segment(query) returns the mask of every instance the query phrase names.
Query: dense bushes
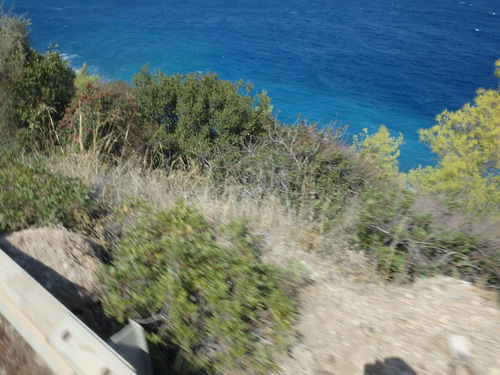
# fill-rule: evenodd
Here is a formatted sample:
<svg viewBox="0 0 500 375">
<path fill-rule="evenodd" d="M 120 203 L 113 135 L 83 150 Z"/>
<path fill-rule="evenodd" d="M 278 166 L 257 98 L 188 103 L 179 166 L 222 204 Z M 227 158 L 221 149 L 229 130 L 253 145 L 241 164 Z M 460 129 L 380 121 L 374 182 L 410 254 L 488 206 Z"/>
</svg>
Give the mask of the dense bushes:
<svg viewBox="0 0 500 375">
<path fill-rule="evenodd" d="M 35 51 L 29 51 L 23 70 L 12 91 L 13 102 L 20 128 L 20 140 L 27 149 L 50 149 L 55 143 L 55 128 L 73 94 L 74 88 L 73 84 L 74 72 L 62 58 L 58 51 L 54 50 L 42 55 Z"/>
<path fill-rule="evenodd" d="M 9 232 L 27 228 L 31 226 L 40 226 L 50 224 L 58 224 L 77 230 L 81 230 L 89 224 L 90 218 L 94 205 L 90 197 L 90 192 L 81 181 L 64 178 L 51 174 L 40 160 L 29 164 L 22 161 L 11 152 L 0 148 L 0 232 Z"/>
<path fill-rule="evenodd" d="M 325 224 L 340 214 L 346 206 L 347 201 L 357 195 L 370 180 L 372 171 L 342 140 L 342 129 L 333 127 L 321 129 L 309 124 L 284 125 L 276 122 L 258 141 L 237 152 L 226 148 L 214 158 L 212 166 L 212 177 L 223 186 L 245 186 L 245 191 L 264 199 L 269 196 L 278 195 L 283 203 L 313 221 L 320 220 Z"/>
<path fill-rule="evenodd" d="M 104 299 L 106 312 L 124 322 L 129 318 L 134 318 L 147 325 L 164 342 L 172 342 L 179 346 L 186 357 L 192 362 L 205 370 L 229 373 L 239 368 L 254 373 L 269 373 L 275 355 L 286 349 L 291 326 L 295 317 L 294 303 L 291 299 L 291 279 L 282 269 L 262 262 L 259 258 L 259 240 L 249 233 L 244 222 L 233 222 L 221 228 L 214 228 L 193 208 L 179 201 L 176 205 L 151 215 L 144 212 L 141 220 L 130 229 L 114 251 L 112 264 L 106 267 L 106 275 L 103 280 L 109 289 Z"/>
<path fill-rule="evenodd" d="M 30 22 L 23 17 L 4 12 L 0 4 L 0 124 L 4 134 L 11 138 L 18 136 L 18 139 L 25 148 L 33 150 L 51 148 L 54 143 L 55 131 L 55 125 L 62 115 L 74 92 L 74 72 L 62 58 L 57 50 L 50 49 L 43 55 L 30 48 L 27 28 Z"/>
<path fill-rule="evenodd" d="M 198 160 L 203 166 L 213 147 L 220 145 L 241 145 L 252 140 L 257 136 L 263 133 L 271 122 L 271 112 L 270 101 L 264 92 L 255 97 L 250 95 L 252 88 L 251 84 L 244 85 L 241 81 L 236 83 L 221 80 L 214 74 L 192 74 L 184 75 L 178 74 L 170 76 L 159 71 L 151 73 L 146 65 L 133 79 L 134 92 L 143 120 L 147 122 L 155 122 L 159 124 L 163 133 L 163 153 L 168 160 L 179 158 Z"/>
<path fill-rule="evenodd" d="M 15 116 L 14 106 L 10 91 L 21 73 L 29 48 L 29 43 L 27 31 L 29 20 L 11 13 L 5 13 L 0 5 L 0 130 L 2 133 L 0 143 L 7 143 L 14 135 L 14 130 L 12 126 Z"/>
</svg>

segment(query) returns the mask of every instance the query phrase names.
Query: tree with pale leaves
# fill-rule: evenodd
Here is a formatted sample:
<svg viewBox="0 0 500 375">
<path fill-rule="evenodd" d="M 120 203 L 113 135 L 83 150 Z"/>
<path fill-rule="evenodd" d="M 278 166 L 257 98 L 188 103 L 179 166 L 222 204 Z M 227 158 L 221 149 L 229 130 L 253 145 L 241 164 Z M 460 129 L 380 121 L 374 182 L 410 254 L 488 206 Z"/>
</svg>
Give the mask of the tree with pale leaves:
<svg viewBox="0 0 500 375">
<path fill-rule="evenodd" d="M 500 86 L 498 90 L 488 89 L 479 89 L 473 103 L 467 103 L 459 110 L 452 112 L 446 110 L 437 116 L 437 124 L 430 129 L 420 130 L 420 137 L 439 157 L 437 166 L 422 168 L 410 171 L 409 178 L 412 185 L 424 191 L 443 194 L 447 195 L 465 202 L 468 208 L 477 212 L 491 212 L 499 214 L 500 210 Z M 500 79 L 500 59 L 495 62 L 496 69 L 495 74 Z"/>
</svg>

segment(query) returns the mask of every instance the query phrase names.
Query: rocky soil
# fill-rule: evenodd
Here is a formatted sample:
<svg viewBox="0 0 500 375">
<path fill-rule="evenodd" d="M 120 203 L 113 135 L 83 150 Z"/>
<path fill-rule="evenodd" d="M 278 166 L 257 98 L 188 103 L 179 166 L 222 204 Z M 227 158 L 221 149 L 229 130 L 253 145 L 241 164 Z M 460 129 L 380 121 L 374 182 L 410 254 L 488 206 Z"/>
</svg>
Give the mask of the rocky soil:
<svg viewBox="0 0 500 375">
<path fill-rule="evenodd" d="M 360 255 L 352 254 L 352 260 L 331 259 L 312 254 L 303 254 L 301 261 L 311 281 L 300 293 L 301 316 L 297 327 L 298 337 L 289 357 L 279 359 L 280 373 L 285 374 L 310 375 L 345 374 L 383 375 L 446 374 L 500 375 L 500 304 L 495 293 L 487 292 L 466 282 L 448 277 L 421 279 L 414 284 L 401 286 L 379 283 L 367 276 L 369 268 Z M 72 282 L 68 285 L 78 291 L 76 300 L 65 302 L 78 312 L 77 304 L 88 306 L 86 315 L 79 311 L 86 321 L 92 321 L 92 299 L 98 291 L 94 272 L 100 261 L 95 246 L 81 237 L 63 229 L 47 228 L 20 232 L 0 239 L 0 248 L 9 248 L 10 253 L 17 253 L 20 262 L 28 262 L 21 252 L 36 260 L 38 267 L 41 262 Z M 17 345 L 18 339 L 11 340 L 13 333 L 6 334 L 6 325 L 0 325 L 0 375 L 27 374 L 50 374 L 26 345 Z M 104 331 L 105 323 L 94 323 L 95 329 Z M 57 278 L 45 284 L 49 286 L 61 281 Z M 69 298 L 64 293 L 61 298 Z"/>
<path fill-rule="evenodd" d="M 302 261 L 314 281 L 301 292 L 301 317 L 297 327 L 300 338 L 292 351 L 292 357 L 281 361 L 282 374 L 313 375 L 336 375 L 347 374 L 382 375 L 447 374 L 500 375 L 500 306 L 497 293 L 487 292 L 464 281 L 442 276 L 421 279 L 410 285 L 395 285 L 374 282 L 365 259 L 358 254 L 346 255 L 351 258 L 329 264 L 329 259 L 307 254 Z"/>
<path fill-rule="evenodd" d="M 472 365 L 472 374 L 500 374 L 500 311 L 497 305 L 480 290 L 465 282 L 445 277 L 422 279 L 413 285 L 404 287 L 388 287 L 372 285 L 348 285 L 340 280 L 325 281 L 308 287 L 303 293 L 302 315 L 298 328 L 303 340 L 293 349 L 293 359 L 282 364 L 283 373 L 290 374 L 449 374 L 455 364 L 457 373 Z M 470 356 L 460 363 L 450 352 L 450 340 L 454 340 L 454 335 L 462 336 L 469 343 L 465 353 Z"/>
<path fill-rule="evenodd" d="M 31 348 L 13 328 L 0 314 L 0 375 L 54 375 L 43 361 Z"/>
</svg>

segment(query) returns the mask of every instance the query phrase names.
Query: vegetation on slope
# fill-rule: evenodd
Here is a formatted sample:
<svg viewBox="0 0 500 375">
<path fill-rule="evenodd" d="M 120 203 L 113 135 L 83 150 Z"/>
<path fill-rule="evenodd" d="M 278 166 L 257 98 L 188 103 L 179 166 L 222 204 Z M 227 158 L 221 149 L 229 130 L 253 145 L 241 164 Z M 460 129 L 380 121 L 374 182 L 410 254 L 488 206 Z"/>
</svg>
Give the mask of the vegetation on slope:
<svg viewBox="0 0 500 375">
<path fill-rule="evenodd" d="M 243 222 L 233 221 L 221 228 L 214 228 L 192 207 L 179 200 L 174 206 L 158 212 L 152 216 L 143 212 L 138 223 L 129 229 L 114 251 L 114 260 L 106 269 L 105 283 L 109 292 L 104 298 L 105 309 L 125 324 L 128 318 L 136 319 L 147 326 L 163 344 L 173 341 L 181 348 L 193 364 L 208 371 L 218 371 L 231 372 L 245 370 L 254 373 L 267 373 L 273 366 L 273 357 L 286 349 L 289 342 L 288 336 L 295 316 L 295 307 L 292 298 L 291 278 L 279 267 L 263 263 L 259 256 L 259 239 L 251 235 Z"/>
<path fill-rule="evenodd" d="M 419 189 L 436 194 L 441 193 L 452 197 L 456 197 L 471 210 L 477 212 L 492 212 L 498 215 L 500 209 L 500 89 L 494 90 L 479 89 L 474 100 L 474 104 L 467 103 L 459 110 L 454 112 L 444 111 L 436 117 L 437 123 L 433 128 L 420 130 L 421 139 L 429 145 L 434 153 L 438 155 L 439 164 L 436 168 L 428 167 L 410 172 L 410 182 Z M 500 79 L 500 59 L 496 63 L 496 76 Z"/>
<path fill-rule="evenodd" d="M 265 372 L 279 353 L 285 352 L 296 312 L 290 272 L 262 262 L 260 243 L 252 232 L 259 215 L 269 209 L 289 213 L 295 222 L 292 232 L 301 233 L 304 251 L 342 251 L 331 246 L 342 238 L 344 245 L 367 254 L 383 279 L 409 281 L 420 275 L 447 274 L 496 286 L 500 282 L 499 197 L 500 185 L 499 90 L 479 90 L 475 102 L 455 112 L 442 112 L 433 128 L 421 131 L 421 139 L 429 144 L 439 158 L 438 166 L 409 171 L 408 177 L 398 171 L 397 159 L 403 136 L 393 137 L 383 125 L 376 134 L 363 133 L 350 142 L 341 128 L 320 129 L 302 120 L 292 125 L 282 124 L 272 118 L 272 106 L 265 92 L 254 94 L 252 85 L 220 80 L 215 74 L 170 75 L 144 67 L 133 78 L 132 82 L 102 82 L 98 76 L 88 74 L 85 65 L 76 75 L 54 48 L 42 55 L 28 47 L 27 19 L 0 11 L 0 129 L 4 136 L 0 142 L 0 183 L 7 187 L 0 192 L 0 230 L 7 231 L 50 223 L 92 231 L 109 251 L 111 262 L 104 270 L 103 280 L 108 289 L 103 301 L 109 314 L 123 322 L 130 317 L 142 321 L 160 346 L 174 344 L 194 363 L 208 371 L 227 373 L 244 368 L 251 372 Z M 215 204 L 230 201 L 240 211 L 241 202 L 254 202 L 254 214 L 236 214 L 253 219 L 246 223 L 209 218 L 187 203 L 167 204 L 165 196 L 180 196 L 193 199 L 204 195 Z M 83 177 L 86 183 L 50 172 L 39 159 L 72 164 L 60 173 Z M 127 169 L 135 169 L 139 187 L 133 192 Z M 78 166 L 90 159 L 94 180 Z M 155 184 L 164 190 L 148 190 Z"/>
<path fill-rule="evenodd" d="M 10 232 L 34 226 L 41 226 L 51 224 L 63 225 L 77 231 L 84 231 L 90 224 L 92 213 L 95 207 L 90 195 L 90 191 L 80 180 L 67 178 L 53 174 L 40 159 L 33 162 L 26 162 L 22 160 L 11 151 L 0 149 L 0 215 L 0 232 Z"/>
</svg>

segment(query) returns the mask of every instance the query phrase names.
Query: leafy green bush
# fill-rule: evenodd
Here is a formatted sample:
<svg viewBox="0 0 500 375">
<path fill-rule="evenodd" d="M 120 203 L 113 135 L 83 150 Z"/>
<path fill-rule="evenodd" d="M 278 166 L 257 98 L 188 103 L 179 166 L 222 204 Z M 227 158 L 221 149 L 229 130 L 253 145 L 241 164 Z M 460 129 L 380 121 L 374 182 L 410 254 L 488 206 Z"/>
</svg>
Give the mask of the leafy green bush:
<svg viewBox="0 0 500 375">
<path fill-rule="evenodd" d="M 35 226 L 40 226 L 48 224 L 60 224 L 72 229 L 80 229 L 88 225 L 93 205 L 89 191 L 81 181 L 60 177 L 49 172 L 41 161 L 36 161 L 31 164 L 27 164 L 15 156 L 13 152 L 0 149 L 0 205 L 0 232 L 9 232 Z"/>
<path fill-rule="evenodd" d="M 14 101 L 11 95 L 11 89 L 13 85 L 17 80 L 22 71 L 29 48 L 29 42 L 27 28 L 31 22 L 22 15 L 18 16 L 10 12 L 5 12 L 2 7 L 2 3 L 0 3 L 0 131 L 2 135 L 0 143 L 7 143 L 13 139 L 15 134 L 13 124 L 15 117 Z"/>
<path fill-rule="evenodd" d="M 162 137 L 163 152 L 168 159 L 173 160 L 179 157 L 186 159 L 195 159 L 205 164 L 207 155 L 215 145 L 241 145 L 263 133 L 271 122 L 271 111 L 270 100 L 263 91 L 255 97 L 251 93 L 253 86 L 249 84 L 245 85 L 242 81 L 234 83 L 220 79 L 214 74 L 203 74 L 191 73 L 186 75 L 178 74 L 170 76 L 160 71 L 150 72 L 147 65 L 133 77 L 134 94 L 143 117 L 144 121 L 160 124 L 163 132 Z"/>
<path fill-rule="evenodd" d="M 17 115 L 22 127 L 20 140 L 27 149 L 41 149 L 50 148 L 55 142 L 56 125 L 62 115 L 74 92 L 74 80 L 75 74 L 57 50 L 49 50 L 43 55 L 31 49 L 26 58 L 26 62 L 22 72 L 14 86 L 12 95 Z"/>
<path fill-rule="evenodd" d="M 249 234 L 243 222 L 233 222 L 223 228 L 213 228 L 194 208 L 179 201 L 172 207 L 151 215 L 144 215 L 135 226 L 131 227 L 114 251 L 112 264 L 106 267 L 103 280 L 107 287 L 107 293 L 103 300 L 106 313 L 124 322 L 130 317 L 147 324 L 163 343 L 172 342 L 180 347 L 185 356 L 194 364 L 208 371 L 217 371 L 229 373 L 236 369 L 244 369 L 252 373 L 267 373 L 272 366 L 275 355 L 286 350 L 289 335 L 295 316 L 295 307 L 291 297 L 292 289 L 289 277 L 283 269 L 261 262 L 258 253 L 259 247 L 258 240 Z"/>
</svg>

